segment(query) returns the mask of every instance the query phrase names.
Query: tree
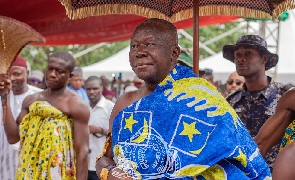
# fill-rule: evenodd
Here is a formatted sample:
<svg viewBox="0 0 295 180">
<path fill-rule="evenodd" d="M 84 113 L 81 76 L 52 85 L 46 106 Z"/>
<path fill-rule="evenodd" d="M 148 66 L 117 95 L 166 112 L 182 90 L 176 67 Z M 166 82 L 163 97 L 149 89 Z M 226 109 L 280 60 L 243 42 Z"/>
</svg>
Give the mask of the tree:
<svg viewBox="0 0 295 180">
<path fill-rule="evenodd" d="M 28 45 L 22 50 L 20 54 L 30 63 L 32 71 L 38 69 L 43 71 L 45 69 L 46 63 L 45 61 L 52 52 L 60 50 L 64 50 L 74 55 L 94 45 L 79 45 L 57 46 L 52 47 L 46 46 L 32 46 Z M 129 45 L 129 40 L 125 41 L 110 43 L 94 50 L 80 57 L 76 58 L 76 65 L 82 67 L 87 66 L 100 61 L 116 53 Z M 231 29 L 236 27 L 239 23 L 229 23 L 225 24 L 217 25 L 202 27 L 201 26 L 199 30 L 200 34 L 200 41 L 204 42 L 225 32 Z M 234 44 L 239 36 L 244 34 L 245 29 L 240 29 L 242 30 L 237 31 L 229 36 L 219 40 L 212 44 L 210 44 L 207 46 L 215 52 L 221 51 L 222 47 L 227 44 Z M 182 36 L 179 36 L 179 42 L 180 46 L 187 49 L 191 48 L 193 43 L 189 40 Z M 210 54 L 203 49 L 200 49 L 200 59 L 210 56 Z M 193 29 L 188 29 L 185 31 L 191 35 L 193 34 Z"/>
</svg>

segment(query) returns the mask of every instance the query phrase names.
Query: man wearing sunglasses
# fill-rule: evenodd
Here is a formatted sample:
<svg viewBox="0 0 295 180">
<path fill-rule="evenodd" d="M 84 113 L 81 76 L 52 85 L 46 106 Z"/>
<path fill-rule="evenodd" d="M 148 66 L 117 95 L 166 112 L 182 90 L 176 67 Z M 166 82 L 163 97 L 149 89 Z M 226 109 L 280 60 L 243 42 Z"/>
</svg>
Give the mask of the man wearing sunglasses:
<svg viewBox="0 0 295 180">
<path fill-rule="evenodd" d="M 242 88 L 245 81 L 245 80 L 243 76 L 239 76 L 237 72 L 236 71 L 232 73 L 228 78 L 226 86 L 227 90 L 227 94 L 226 96 L 230 94 L 231 93 L 232 93 L 241 88 Z"/>
<path fill-rule="evenodd" d="M 28 84 L 29 84 L 36 87 L 41 88 L 42 88 L 42 84 L 44 76 L 44 73 L 42 71 L 38 70 L 33 70 L 30 74 L 28 78 Z"/>
<path fill-rule="evenodd" d="M 267 50 L 267 42 L 262 38 L 256 35 L 245 35 L 240 37 L 234 45 L 225 45 L 223 48 L 223 57 L 236 64 L 236 68 L 238 75 L 245 77 L 245 83 L 242 88 L 229 95 L 226 99 L 235 110 L 242 121 L 247 128 L 252 137 L 256 136 L 260 128 L 269 117 L 274 114 L 278 100 L 289 88 L 282 83 L 274 82 L 271 77 L 266 75 L 265 71 L 273 67 L 275 67 L 278 61 L 278 55 L 272 53 Z M 268 164 L 272 168 L 279 149 L 280 142 L 277 142 L 275 146 L 268 152 L 265 157 Z"/>
</svg>

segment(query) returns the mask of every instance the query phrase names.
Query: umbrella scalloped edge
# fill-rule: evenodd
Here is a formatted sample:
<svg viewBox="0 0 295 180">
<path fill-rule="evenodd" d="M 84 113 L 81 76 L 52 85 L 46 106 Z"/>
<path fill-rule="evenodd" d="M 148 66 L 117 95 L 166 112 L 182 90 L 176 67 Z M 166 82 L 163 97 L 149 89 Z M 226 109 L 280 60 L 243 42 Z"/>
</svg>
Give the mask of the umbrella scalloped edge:
<svg viewBox="0 0 295 180">
<path fill-rule="evenodd" d="M 77 9 L 74 8 L 72 4 L 72 0 L 59 0 L 61 4 L 65 7 L 67 16 L 71 19 L 79 19 L 91 16 L 96 16 L 114 14 L 133 14 L 149 18 L 159 18 L 167 20 L 173 22 L 173 23 L 193 17 L 193 8 L 181 11 L 175 14 L 170 18 L 158 11 L 145 7 L 133 4 L 102 4 L 94 6 L 89 6 Z M 295 8 L 295 0 L 286 0 L 275 6 L 272 17 L 269 13 L 260 10 L 245 8 L 247 7 L 241 7 L 225 5 L 217 5 L 199 6 L 199 16 L 222 15 L 229 15 L 260 19 L 266 18 L 275 19 L 283 12 Z"/>
</svg>

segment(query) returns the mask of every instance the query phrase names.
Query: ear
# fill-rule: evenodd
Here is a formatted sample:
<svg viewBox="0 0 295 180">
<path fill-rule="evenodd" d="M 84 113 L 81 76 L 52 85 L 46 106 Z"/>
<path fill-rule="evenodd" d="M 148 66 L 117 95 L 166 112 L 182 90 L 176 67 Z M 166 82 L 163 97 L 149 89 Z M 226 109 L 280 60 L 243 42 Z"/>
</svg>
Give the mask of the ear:
<svg viewBox="0 0 295 180">
<path fill-rule="evenodd" d="M 176 65 L 178 61 L 178 58 L 180 54 L 180 47 L 178 46 L 173 46 L 171 49 L 172 52 L 171 57 L 171 61 L 174 62 L 172 63 Z"/>
<path fill-rule="evenodd" d="M 267 54 L 263 54 L 262 59 L 263 64 L 266 65 L 266 64 L 268 60 L 269 55 Z"/>
</svg>

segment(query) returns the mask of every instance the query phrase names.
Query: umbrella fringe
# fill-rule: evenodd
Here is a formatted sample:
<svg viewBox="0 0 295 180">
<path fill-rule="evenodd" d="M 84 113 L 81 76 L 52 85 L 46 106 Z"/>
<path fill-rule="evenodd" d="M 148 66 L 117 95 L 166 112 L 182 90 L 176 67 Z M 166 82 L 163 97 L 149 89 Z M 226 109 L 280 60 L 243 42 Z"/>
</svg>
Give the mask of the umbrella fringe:
<svg viewBox="0 0 295 180">
<path fill-rule="evenodd" d="M 130 4 L 104 4 L 93 6 L 85 7 L 77 9 L 74 8 L 71 0 L 59 0 L 61 4 L 65 6 L 67 16 L 72 20 L 79 19 L 91 16 L 97 16 L 113 14 L 132 14 L 149 18 L 157 18 L 164 19 L 168 21 L 171 19 L 158 11 L 148 8 L 141 6 Z"/>
<path fill-rule="evenodd" d="M 295 8 L 295 0 L 285 0 L 285 1 L 281 3 L 276 7 L 275 6 L 275 10 L 273 12 L 273 18 L 276 19 L 280 16 L 282 12 L 293 9 Z"/>
<path fill-rule="evenodd" d="M 245 7 L 230 6 L 220 5 L 212 5 L 210 6 L 202 6 L 198 8 L 200 8 L 199 13 L 200 16 L 222 15 L 227 15 L 238 16 L 262 19 L 265 18 L 271 18 L 270 14 L 267 13 L 259 10 L 245 8 Z M 176 14 L 171 17 L 171 21 L 174 22 L 180 21 L 193 16 L 193 12 L 190 8 L 189 10 L 180 11 L 180 12 Z"/>
<path fill-rule="evenodd" d="M 102 4 L 94 6 L 83 7 L 78 9 L 75 9 L 72 4 L 72 0 L 59 0 L 61 4 L 65 6 L 67 16 L 72 20 L 79 19 L 91 16 L 96 16 L 114 14 L 134 14 L 145 17 L 150 18 L 159 18 L 167 20 L 173 22 L 173 23 L 179 21 L 194 17 L 193 16 L 193 8 L 186 10 L 181 11 L 175 14 L 170 18 L 166 16 L 162 13 L 158 11 L 145 7 L 133 4 Z M 259 10 L 251 9 L 244 7 L 224 5 L 220 5 L 200 6 L 200 16 L 221 15 L 229 15 L 260 19 L 266 18 L 270 19 L 274 18 L 275 19 L 283 12 L 287 10 L 294 9 L 295 7 L 295 0 L 286 0 L 279 4 L 275 9 L 273 13 L 273 18 L 269 13 Z"/>
</svg>

